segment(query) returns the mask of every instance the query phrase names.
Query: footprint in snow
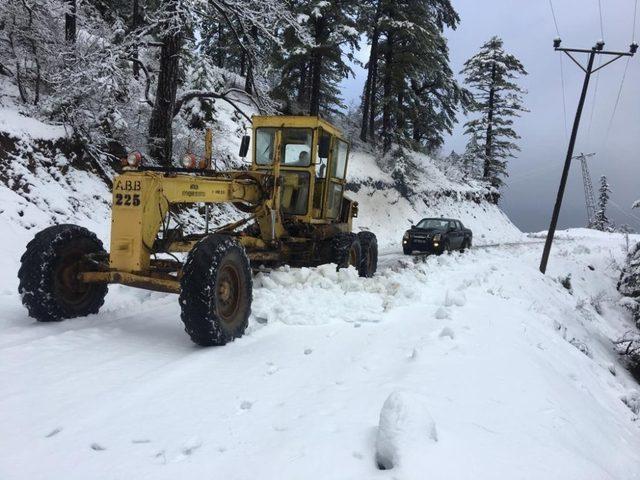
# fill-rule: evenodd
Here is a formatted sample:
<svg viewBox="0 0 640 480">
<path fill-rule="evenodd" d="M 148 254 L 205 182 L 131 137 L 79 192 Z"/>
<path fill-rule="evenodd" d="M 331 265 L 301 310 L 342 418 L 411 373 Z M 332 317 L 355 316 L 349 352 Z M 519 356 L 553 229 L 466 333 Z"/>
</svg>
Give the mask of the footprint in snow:
<svg viewBox="0 0 640 480">
<path fill-rule="evenodd" d="M 198 437 L 192 437 L 184 442 L 181 447 L 180 452 L 171 459 L 171 463 L 178 463 L 186 460 L 197 450 L 202 446 L 202 440 Z M 165 451 L 161 451 L 156 454 L 156 458 L 160 459 L 164 463 L 166 463 Z"/>
<path fill-rule="evenodd" d="M 441 320 L 449 319 L 450 317 L 450 313 L 448 309 L 444 307 L 440 307 L 436 310 L 435 314 L 435 318 Z"/>
<path fill-rule="evenodd" d="M 253 403 L 249 401 L 244 401 L 240 404 L 240 408 L 243 410 L 250 410 L 252 407 Z"/>
<path fill-rule="evenodd" d="M 103 446 L 97 443 L 92 443 L 90 446 L 91 449 L 95 451 L 103 451 L 107 449 Z"/>
<path fill-rule="evenodd" d="M 466 303 L 466 298 L 463 292 L 454 292 L 447 290 L 444 302 L 444 306 L 448 307 L 452 306 L 456 306 L 463 307 Z"/>
<path fill-rule="evenodd" d="M 454 331 L 449 327 L 444 327 L 440 333 L 439 336 L 441 338 L 445 338 L 447 337 L 453 340 L 455 337 Z"/>
<path fill-rule="evenodd" d="M 308 355 L 312 353 L 314 351 L 310 348 L 306 348 L 304 351 L 304 355 Z"/>
<path fill-rule="evenodd" d="M 181 453 L 186 456 L 190 456 L 194 452 L 202 446 L 202 440 L 197 437 L 193 437 L 184 443 L 182 448 Z"/>
<path fill-rule="evenodd" d="M 62 431 L 62 427 L 57 427 L 54 429 L 45 436 L 45 438 L 50 438 L 56 435 Z"/>
</svg>

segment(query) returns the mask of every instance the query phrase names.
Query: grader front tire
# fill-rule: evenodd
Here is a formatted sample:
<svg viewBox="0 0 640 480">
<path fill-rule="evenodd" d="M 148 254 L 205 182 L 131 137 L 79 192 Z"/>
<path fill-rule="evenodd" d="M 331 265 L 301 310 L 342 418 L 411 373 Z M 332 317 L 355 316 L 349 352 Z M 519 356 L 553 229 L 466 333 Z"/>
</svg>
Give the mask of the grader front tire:
<svg viewBox="0 0 640 480">
<path fill-rule="evenodd" d="M 47 228 L 36 234 L 33 240 L 28 244 L 25 252 L 21 258 L 21 266 L 18 273 L 19 281 L 19 291 L 23 304 L 27 309 L 30 316 L 40 322 L 58 321 L 97 313 L 104 302 L 108 289 L 107 285 L 98 283 L 86 284 L 79 282 L 77 278 L 78 273 L 88 269 L 87 255 L 91 254 L 106 255 L 103 245 L 96 235 L 85 228 L 68 223 Z"/>
<path fill-rule="evenodd" d="M 185 330 L 193 342 L 201 346 L 220 346 L 242 336 L 247 326 L 251 310 L 252 290 L 252 280 L 250 264 L 244 249 L 234 238 L 225 235 L 213 234 L 200 241 L 190 252 L 182 271 L 180 301 L 181 309 L 181 318 L 185 326 Z"/>
</svg>

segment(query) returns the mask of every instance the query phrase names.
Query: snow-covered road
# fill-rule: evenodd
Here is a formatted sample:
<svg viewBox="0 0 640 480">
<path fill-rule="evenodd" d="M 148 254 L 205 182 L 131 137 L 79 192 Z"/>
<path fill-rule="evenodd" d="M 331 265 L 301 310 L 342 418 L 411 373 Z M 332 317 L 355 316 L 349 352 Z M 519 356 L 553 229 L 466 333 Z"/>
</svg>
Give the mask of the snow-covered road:
<svg viewBox="0 0 640 480">
<path fill-rule="evenodd" d="M 362 280 L 352 271 L 335 272 L 330 266 L 313 269 L 281 269 L 255 278 L 253 315 L 246 336 L 222 348 L 194 347 L 182 329 L 176 297 L 113 286 L 101 314 L 56 324 L 38 324 L 29 319 L 15 294 L 5 290 L 0 299 L 3 314 L 0 325 L 0 479 L 218 479 L 366 479 L 370 478 L 433 479 L 640 479 L 640 427 L 620 398 L 638 387 L 619 365 L 608 340 L 629 327 L 617 304 L 613 263 L 624 258 L 622 237 L 577 232 L 555 247 L 546 278 L 537 273 L 540 243 L 483 249 L 438 257 L 386 255 L 381 258 L 380 276 Z M 415 455 L 403 450 L 393 470 L 379 471 L 375 459 L 378 420 L 384 400 L 395 390 L 420 397 L 436 425 L 437 439 Z M 572 273 L 573 295 L 563 288 L 555 278 Z"/>
</svg>

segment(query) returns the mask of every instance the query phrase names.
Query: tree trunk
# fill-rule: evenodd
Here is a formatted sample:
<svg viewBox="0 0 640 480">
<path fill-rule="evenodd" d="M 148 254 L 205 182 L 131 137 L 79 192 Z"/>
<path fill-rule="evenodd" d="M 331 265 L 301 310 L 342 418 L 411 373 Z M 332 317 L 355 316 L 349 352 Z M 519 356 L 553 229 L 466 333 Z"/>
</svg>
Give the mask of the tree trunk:
<svg viewBox="0 0 640 480">
<path fill-rule="evenodd" d="M 392 74 L 393 68 L 394 38 L 392 32 L 387 32 L 387 43 L 385 51 L 385 66 L 383 90 L 383 112 L 382 125 L 383 147 L 383 153 L 386 153 L 390 150 L 392 141 L 391 129 L 392 127 L 391 122 L 392 94 Z"/>
<path fill-rule="evenodd" d="M 139 4 L 139 0 L 133 0 L 132 13 L 132 31 L 135 33 L 137 29 L 141 26 L 142 22 L 142 17 Z M 138 79 L 139 77 L 140 67 L 139 63 L 134 61 L 132 64 L 134 78 Z M 138 46 L 136 44 L 132 53 L 132 57 L 136 60 L 138 60 L 139 56 Z"/>
<path fill-rule="evenodd" d="M 494 104 L 495 88 L 494 90 L 496 69 L 495 64 L 492 66 L 491 81 L 491 85 L 489 93 L 487 119 L 487 125 L 485 147 L 485 158 L 483 174 L 483 179 L 488 179 L 490 175 L 492 156 L 492 126 L 494 111 Z"/>
<path fill-rule="evenodd" d="M 301 106 L 306 104 L 308 99 L 307 90 L 307 82 L 309 66 L 308 66 L 307 62 L 303 62 L 300 68 L 300 77 L 297 98 L 297 103 Z"/>
<path fill-rule="evenodd" d="M 170 166 L 172 158 L 172 122 L 174 111 L 179 73 L 179 63 L 182 39 L 180 31 L 170 34 L 165 37 L 161 48 L 158 78 L 155 100 L 149 124 L 149 152 L 153 158 L 158 159 L 163 166 Z"/>
<path fill-rule="evenodd" d="M 69 7 L 69 13 L 65 14 L 65 38 L 68 43 L 73 44 L 76 42 L 76 0 L 66 0 Z"/>
<path fill-rule="evenodd" d="M 240 76 L 245 76 L 246 68 L 246 54 L 244 50 L 241 51 L 240 60 Z"/>
<path fill-rule="evenodd" d="M 377 112 L 378 76 L 378 47 L 376 44 L 376 51 L 375 62 L 373 68 L 371 80 L 370 95 L 370 108 L 368 124 L 369 135 L 368 136 L 371 140 L 375 140 L 375 123 Z"/>
<path fill-rule="evenodd" d="M 216 59 L 216 66 L 223 69 L 224 63 L 224 51 L 225 41 L 223 31 L 223 27 L 221 22 L 219 22 L 217 30 L 218 36 L 217 48 L 215 57 Z"/>
<path fill-rule="evenodd" d="M 253 63 L 253 59 L 249 58 L 247 69 L 247 73 L 245 79 L 245 84 L 244 89 L 246 93 L 251 95 L 254 90 L 254 81 L 253 70 L 254 66 Z M 251 35 L 254 40 L 257 38 L 257 27 L 252 25 L 250 32 Z"/>
<path fill-rule="evenodd" d="M 321 76 L 322 70 L 322 56 L 317 49 L 312 52 L 311 59 L 311 66 L 312 70 L 311 85 L 309 108 L 309 115 L 319 115 L 320 103 Z"/>
<path fill-rule="evenodd" d="M 371 37 L 371 47 L 370 54 L 367 66 L 367 77 L 363 94 L 363 114 L 360 137 L 362 141 L 367 141 L 367 135 L 369 131 L 370 113 L 373 109 L 372 107 L 375 103 L 374 99 L 375 95 L 375 85 L 377 72 L 379 31 L 378 24 L 381 6 L 381 2 L 379 0 L 373 22 L 374 26 Z M 371 136 L 373 139 L 373 132 L 371 132 Z"/>
<path fill-rule="evenodd" d="M 405 125 L 405 119 L 403 107 L 404 105 L 404 78 L 402 81 L 398 83 L 397 88 L 398 89 L 397 96 L 397 102 L 396 129 L 399 133 L 403 133 Z"/>
</svg>

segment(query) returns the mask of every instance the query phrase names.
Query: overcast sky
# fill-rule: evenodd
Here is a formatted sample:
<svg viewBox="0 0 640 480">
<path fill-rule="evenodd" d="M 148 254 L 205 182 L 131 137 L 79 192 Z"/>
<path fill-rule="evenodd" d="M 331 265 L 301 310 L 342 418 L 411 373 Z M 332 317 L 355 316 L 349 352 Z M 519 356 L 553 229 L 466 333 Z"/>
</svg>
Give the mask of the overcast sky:
<svg viewBox="0 0 640 480">
<path fill-rule="evenodd" d="M 510 175 L 501 205 L 516 224 L 525 231 L 546 230 L 553 206 L 584 74 L 566 55 L 554 51 L 551 44 L 556 32 L 548 0 L 451 0 L 462 20 L 457 30 L 447 32 L 451 60 L 454 71 L 460 71 L 464 62 L 493 34 L 504 39 L 505 49 L 521 60 L 529 74 L 521 80 L 521 85 L 528 90 L 524 103 L 530 111 L 516 121 L 515 128 L 522 138 L 519 142 L 521 150 L 508 166 Z M 588 159 L 596 195 L 601 175 L 606 175 L 613 191 L 609 214 L 617 224 L 627 223 L 640 232 L 640 209 L 631 210 L 631 203 L 640 197 L 640 53 L 630 60 L 619 103 L 608 136 L 608 130 L 627 59 L 622 58 L 592 77 L 578 136 L 575 152 L 595 152 L 596 156 Z M 590 48 L 601 36 L 598 0 L 552 0 L 564 47 Z M 628 51 L 632 38 L 635 0 L 601 0 L 606 49 Z M 586 215 L 580 161 L 573 162 L 558 227 L 584 226 Z M 366 76 L 364 69 L 356 68 L 356 78 L 344 82 L 346 101 L 358 102 Z M 445 145 L 445 151 L 463 151 L 467 140 L 462 133 L 463 117 Z M 564 71 L 568 133 L 565 128 L 560 70 L 561 55 Z"/>
</svg>

